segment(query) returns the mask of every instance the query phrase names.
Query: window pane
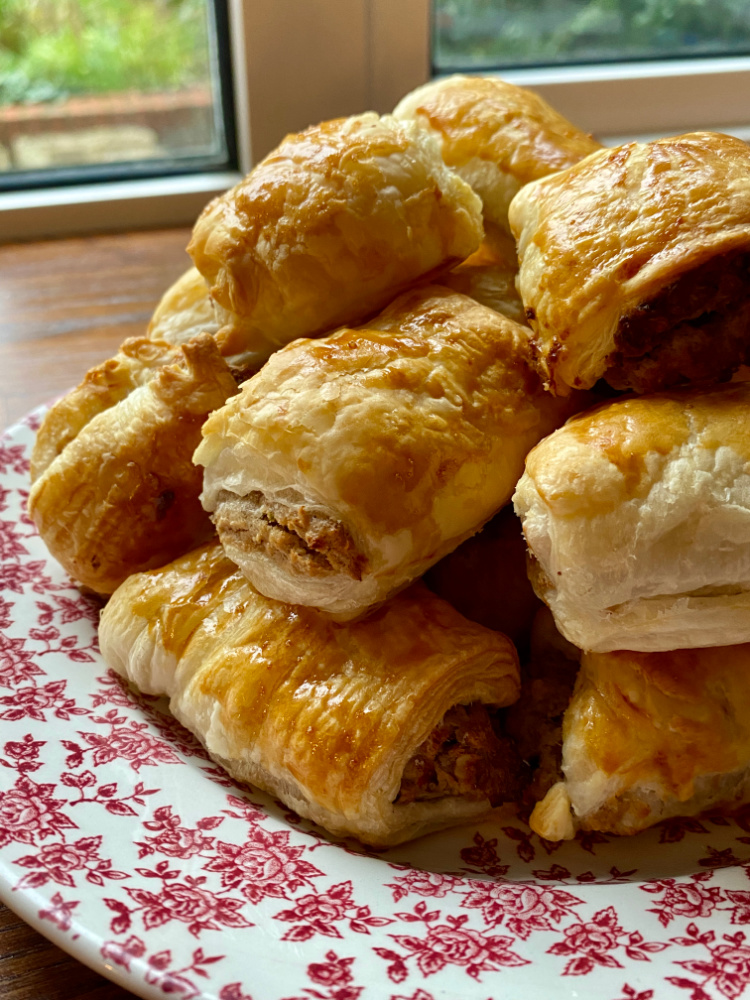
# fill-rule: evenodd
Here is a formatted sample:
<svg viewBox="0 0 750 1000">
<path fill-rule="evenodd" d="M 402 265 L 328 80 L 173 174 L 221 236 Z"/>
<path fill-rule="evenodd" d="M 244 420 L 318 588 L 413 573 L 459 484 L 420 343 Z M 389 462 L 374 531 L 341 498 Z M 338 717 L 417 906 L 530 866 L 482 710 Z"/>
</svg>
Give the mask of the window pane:
<svg viewBox="0 0 750 1000">
<path fill-rule="evenodd" d="M 0 186 L 17 186 L 25 177 L 38 184 L 40 173 L 58 182 L 62 169 L 66 179 L 84 180 L 103 175 L 149 174 L 227 166 L 229 158 L 222 113 L 222 95 L 217 56 L 216 10 L 209 0 L 0 0 Z"/>
<path fill-rule="evenodd" d="M 434 32 L 433 57 L 435 72 L 580 63 L 743 54 L 750 52 L 750 4 L 745 0 L 434 0 Z"/>
</svg>

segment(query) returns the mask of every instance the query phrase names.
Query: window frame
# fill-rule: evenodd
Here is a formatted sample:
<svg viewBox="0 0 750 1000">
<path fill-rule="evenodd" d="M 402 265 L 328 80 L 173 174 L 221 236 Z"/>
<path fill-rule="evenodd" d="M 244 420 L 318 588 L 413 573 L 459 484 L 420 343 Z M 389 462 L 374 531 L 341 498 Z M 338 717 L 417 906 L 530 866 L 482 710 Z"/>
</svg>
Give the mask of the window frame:
<svg viewBox="0 0 750 1000">
<path fill-rule="evenodd" d="M 197 174 L 0 194 L 0 242 L 95 232 L 192 224 L 205 202 L 233 184 L 288 133 L 324 119 L 369 110 L 388 113 L 405 93 L 431 79 L 431 0 L 228 0 L 238 171 Z M 498 71 L 503 78 L 536 91 L 580 127 L 611 144 L 634 137 L 710 129 L 747 135 L 750 88 L 750 56 Z"/>
</svg>

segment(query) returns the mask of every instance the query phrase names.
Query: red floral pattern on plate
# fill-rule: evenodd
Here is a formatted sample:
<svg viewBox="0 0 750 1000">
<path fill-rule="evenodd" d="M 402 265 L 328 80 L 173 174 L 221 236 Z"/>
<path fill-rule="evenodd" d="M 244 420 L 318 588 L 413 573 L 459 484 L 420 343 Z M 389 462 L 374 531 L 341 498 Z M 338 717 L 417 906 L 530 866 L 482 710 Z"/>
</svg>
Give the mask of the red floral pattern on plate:
<svg viewBox="0 0 750 1000">
<path fill-rule="evenodd" d="M 596 996 L 608 1000 L 750 1000 L 750 883 L 750 807 L 732 819 L 718 815 L 673 820 L 630 841 L 591 833 L 565 845 L 542 842 L 530 832 L 524 813 L 508 807 L 483 824 L 435 835 L 384 853 L 333 841 L 267 796 L 238 786 L 207 759 L 204 749 L 167 713 L 163 700 L 133 692 L 102 663 L 96 640 L 97 602 L 81 595 L 49 557 L 26 516 L 28 451 L 39 416 L 33 415 L 0 442 L 0 895 L 52 938 L 146 998 L 174 995 L 197 1000 L 435 1000 L 439 997 L 490 1000 L 511 996 Z"/>
</svg>

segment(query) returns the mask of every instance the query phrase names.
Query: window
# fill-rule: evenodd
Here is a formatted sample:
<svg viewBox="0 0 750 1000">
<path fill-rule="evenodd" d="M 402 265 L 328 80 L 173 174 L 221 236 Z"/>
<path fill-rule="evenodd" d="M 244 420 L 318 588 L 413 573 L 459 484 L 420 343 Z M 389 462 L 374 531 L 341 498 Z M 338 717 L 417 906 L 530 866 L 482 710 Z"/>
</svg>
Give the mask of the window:
<svg viewBox="0 0 750 1000">
<path fill-rule="evenodd" d="M 435 0 L 433 11 L 433 63 L 437 72 L 472 71 L 577 64 L 608 63 L 652 59 L 699 58 L 750 54 L 750 7 L 745 0 L 522 0 Z"/>
<path fill-rule="evenodd" d="M 471 8 L 491 13 L 500 7 L 499 0 L 377 0 L 213 0 L 216 5 L 226 2 L 230 52 L 224 52 L 223 63 L 232 62 L 236 152 L 235 169 L 72 185 L 0 194 L 0 241 L 84 230 L 190 224 L 210 197 L 231 185 L 286 134 L 320 120 L 370 109 L 386 113 L 406 93 L 435 74 L 473 68 L 459 52 L 448 50 L 459 36 L 455 11 Z M 621 141 L 635 135 L 660 135 L 711 127 L 743 135 L 750 122 L 750 57 L 733 21 L 722 56 L 690 42 L 691 59 L 677 58 L 686 48 L 665 58 L 663 46 L 651 55 L 661 57 L 622 62 L 590 62 L 601 55 L 601 37 L 615 34 L 612 11 L 648 7 L 667 15 L 670 10 L 696 8 L 715 14 L 731 7 L 740 23 L 747 23 L 750 13 L 746 0 L 597 0 L 608 17 L 585 31 L 584 0 L 505 0 L 505 6 L 522 11 L 558 8 L 576 25 L 567 55 L 579 62 L 563 65 L 557 55 L 546 65 L 530 65 L 539 57 L 517 51 L 515 64 L 494 67 L 504 78 L 536 90 L 573 121 L 606 141 Z M 448 41 L 445 11 L 453 10 L 453 42 Z M 550 48 L 554 26 L 543 37 Z M 167 5 L 175 0 L 153 0 Z M 480 71 L 490 71 L 485 60 Z"/>
<path fill-rule="evenodd" d="M 747 137 L 750 120 L 747 109 L 750 92 L 750 7 L 745 0 L 433 0 L 433 71 L 437 74 L 460 71 L 495 72 L 520 85 L 533 88 L 576 123 L 611 144 L 637 136 L 650 137 L 710 127 Z"/>
<path fill-rule="evenodd" d="M 142 224 L 167 224 L 195 216 L 210 195 L 222 190 L 238 176 L 226 0 L 5 0 L 0 7 L 0 191 L 9 192 L 0 202 L 0 237 L 31 236 L 67 230 L 139 225 L 138 202 Z"/>
</svg>

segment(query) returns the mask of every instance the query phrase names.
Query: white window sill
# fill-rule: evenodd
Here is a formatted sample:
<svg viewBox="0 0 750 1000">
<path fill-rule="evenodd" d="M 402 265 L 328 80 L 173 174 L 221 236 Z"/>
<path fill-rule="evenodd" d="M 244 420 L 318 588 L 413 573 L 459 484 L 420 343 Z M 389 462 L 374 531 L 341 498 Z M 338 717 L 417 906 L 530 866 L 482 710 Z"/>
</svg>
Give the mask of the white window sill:
<svg viewBox="0 0 750 1000">
<path fill-rule="evenodd" d="M 172 227 L 192 224 L 207 202 L 239 181 L 242 175 L 234 172 L 217 172 L 158 178 L 0 193 L 0 243 L 100 232 Z"/>
</svg>

